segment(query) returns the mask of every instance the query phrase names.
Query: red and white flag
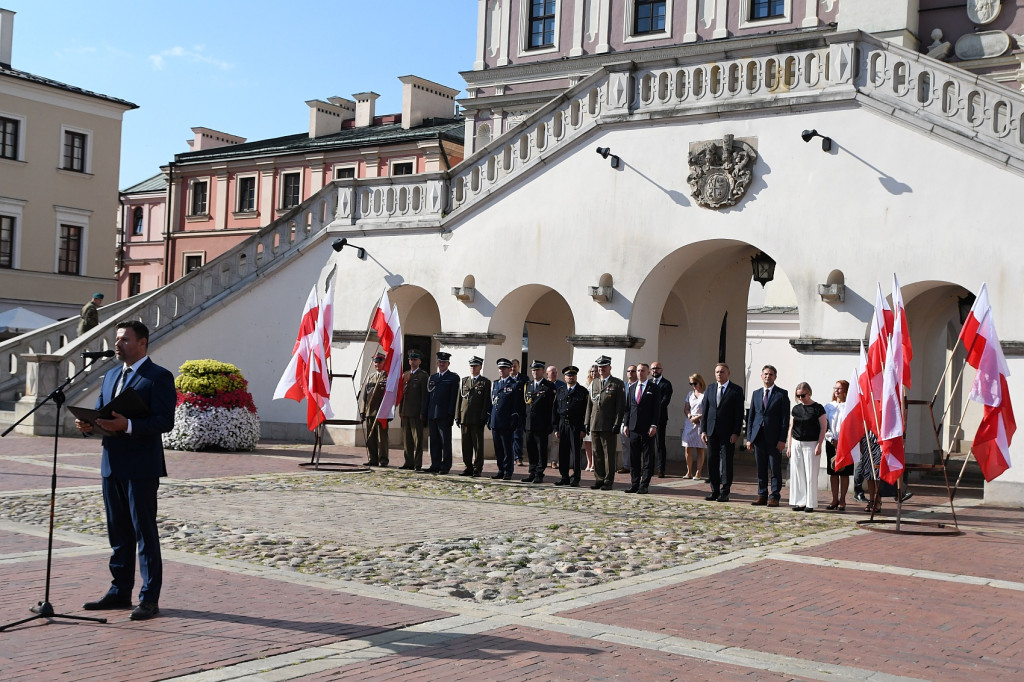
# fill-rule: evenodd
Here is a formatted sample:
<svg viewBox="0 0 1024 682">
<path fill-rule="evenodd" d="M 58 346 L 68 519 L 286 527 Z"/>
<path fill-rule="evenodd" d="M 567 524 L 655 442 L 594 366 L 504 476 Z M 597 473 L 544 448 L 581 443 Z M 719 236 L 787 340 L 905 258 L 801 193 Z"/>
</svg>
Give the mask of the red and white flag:
<svg viewBox="0 0 1024 682">
<path fill-rule="evenodd" d="M 380 344 L 387 355 L 389 353 L 393 340 L 393 336 L 388 324 L 388 320 L 393 310 L 388 298 L 387 291 L 385 290 L 375 311 L 370 327 L 377 332 Z M 390 357 L 385 360 L 385 366 L 389 366 Z"/>
<path fill-rule="evenodd" d="M 960 338 L 967 350 L 967 363 L 978 370 L 968 398 L 984 405 L 984 414 L 975 437 L 972 448 L 986 481 L 992 481 L 1011 466 L 1009 447 L 1016 429 L 1016 425 L 1006 379 L 1009 371 L 995 328 L 987 291 L 987 285 L 983 284 L 960 334 Z"/>
<path fill-rule="evenodd" d="M 894 485 L 904 471 L 905 458 L 903 437 L 904 429 L 901 381 L 903 375 L 902 324 L 897 310 L 892 336 L 888 345 L 883 373 L 883 385 L 881 399 L 881 412 L 879 440 L 882 452 L 880 476 L 884 480 Z"/>
<path fill-rule="evenodd" d="M 290 361 L 276 388 L 273 399 L 279 399 L 286 398 L 301 402 L 306 395 L 308 386 L 309 366 L 309 359 L 311 347 L 311 338 L 316 329 L 319 312 L 315 285 L 311 290 L 306 302 L 300 321 L 300 326 Z"/>
<path fill-rule="evenodd" d="M 864 408 L 866 401 L 861 389 L 861 379 L 866 380 L 866 352 L 861 341 L 859 366 L 852 373 L 848 394 L 839 419 L 840 428 L 836 445 L 836 460 L 832 469 L 837 470 L 855 463 L 859 457 L 860 449 L 860 443 L 866 434 Z"/>
<path fill-rule="evenodd" d="M 894 273 L 893 278 L 893 290 L 892 294 L 894 313 L 901 322 L 901 328 L 902 350 L 901 357 L 902 366 L 901 383 L 908 390 L 911 386 L 911 361 L 913 357 L 913 352 L 905 308 L 902 297 L 900 284 Z"/>
<path fill-rule="evenodd" d="M 402 375 L 403 351 L 403 343 L 400 322 L 397 307 L 394 307 L 388 317 L 388 325 L 390 340 L 390 347 L 385 351 L 388 356 L 385 361 L 387 365 L 387 379 L 385 391 L 378 413 L 377 418 L 383 428 L 387 428 L 388 420 L 393 419 L 395 407 L 401 400 L 403 389 Z"/>
<path fill-rule="evenodd" d="M 893 314 L 883 296 L 879 284 L 876 291 L 876 301 L 870 330 L 867 363 L 868 375 L 871 380 L 871 393 L 875 401 L 879 401 L 882 390 L 882 379 L 889 339 L 893 329 Z"/>
<path fill-rule="evenodd" d="M 308 394 L 311 399 L 307 400 L 307 422 L 311 430 L 325 420 L 333 417 L 333 411 L 330 404 L 331 381 L 328 360 L 330 353 L 333 330 L 333 279 L 320 303 L 316 327 L 313 335 L 308 386 Z"/>
</svg>

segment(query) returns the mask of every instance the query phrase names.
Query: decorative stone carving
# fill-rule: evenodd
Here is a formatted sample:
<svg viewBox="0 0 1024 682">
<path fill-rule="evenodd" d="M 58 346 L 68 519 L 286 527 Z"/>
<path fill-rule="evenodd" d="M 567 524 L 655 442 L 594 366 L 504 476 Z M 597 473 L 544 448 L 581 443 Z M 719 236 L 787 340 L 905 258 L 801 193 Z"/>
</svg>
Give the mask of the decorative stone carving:
<svg viewBox="0 0 1024 682">
<path fill-rule="evenodd" d="M 746 191 L 752 178 L 752 169 L 757 156 L 753 147 L 745 141 L 736 141 L 732 135 L 725 135 L 721 141 L 710 141 L 691 144 L 688 162 L 691 171 L 687 179 L 691 189 L 692 195 L 698 205 L 711 209 L 735 205 Z"/>
<path fill-rule="evenodd" d="M 927 48 L 927 56 L 939 60 L 946 60 L 952 51 L 952 45 L 947 41 L 942 41 L 943 33 L 941 29 L 936 28 L 930 34 L 933 41 Z"/>
<path fill-rule="evenodd" d="M 1001 9 L 1001 4 L 1000 0 L 968 0 L 966 4 L 967 13 L 970 20 L 976 24 L 982 25 L 989 24 L 997 18 Z"/>
<path fill-rule="evenodd" d="M 961 60 L 967 60 L 996 57 L 1001 55 L 1009 49 L 1010 45 L 1009 35 L 1002 31 L 986 31 L 960 36 L 955 45 L 955 54 Z"/>
</svg>

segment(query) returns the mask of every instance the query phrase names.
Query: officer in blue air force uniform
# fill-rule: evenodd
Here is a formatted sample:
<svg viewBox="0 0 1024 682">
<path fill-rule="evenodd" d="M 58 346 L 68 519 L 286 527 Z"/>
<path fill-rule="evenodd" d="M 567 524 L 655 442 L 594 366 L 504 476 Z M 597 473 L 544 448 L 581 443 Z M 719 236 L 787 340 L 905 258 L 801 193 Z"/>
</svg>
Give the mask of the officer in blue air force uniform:
<svg viewBox="0 0 1024 682">
<path fill-rule="evenodd" d="M 555 400 L 555 420 L 556 436 L 558 440 L 558 466 L 561 477 L 555 486 L 566 485 L 578 487 L 581 475 L 580 457 L 583 440 L 586 430 L 585 418 L 589 401 L 589 394 L 587 389 L 577 384 L 578 367 L 570 366 L 562 370 L 566 384 L 558 388 Z"/>
<path fill-rule="evenodd" d="M 499 471 L 491 478 L 498 479 L 511 480 L 514 466 L 514 435 L 524 422 L 525 406 L 523 399 L 523 392 L 518 381 L 511 375 L 512 363 L 509 359 L 501 358 L 497 361 L 500 376 L 492 385 L 491 399 L 492 403 L 489 425 L 493 435 L 496 463 Z"/>
<path fill-rule="evenodd" d="M 452 427 L 455 420 L 460 378 L 456 373 L 449 371 L 450 353 L 439 351 L 436 355 L 438 371 L 428 378 L 428 397 L 424 409 L 423 418 L 429 425 L 429 444 L 431 464 L 424 472 L 445 474 L 449 473 L 452 465 Z"/>
</svg>

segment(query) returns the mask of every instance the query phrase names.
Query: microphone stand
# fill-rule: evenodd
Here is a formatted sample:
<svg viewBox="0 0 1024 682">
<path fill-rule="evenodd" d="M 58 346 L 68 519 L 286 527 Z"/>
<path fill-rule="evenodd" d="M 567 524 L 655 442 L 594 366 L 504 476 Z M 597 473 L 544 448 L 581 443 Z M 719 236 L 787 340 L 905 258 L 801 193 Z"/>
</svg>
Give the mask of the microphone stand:
<svg viewBox="0 0 1024 682">
<path fill-rule="evenodd" d="M 48 542 L 44 599 L 29 609 L 34 615 L 0 627 L 1 631 L 38 619 L 48 619 L 59 618 L 104 623 L 108 621 L 104 618 L 57 614 L 50 602 L 50 592 L 55 500 L 57 477 L 57 461 L 59 437 L 61 424 L 61 409 L 66 399 L 64 391 L 78 376 L 91 367 L 96 358 L 89 356 L 88 361 L 74 376 L 70 376 L 41 402 L 2 433 L 0 437 L 5 437 L 18 425 L 48 402 L 52 400 L 56 406 L 55 427 L 53 442 L 53 457 L 51 483 Z"/>
</svg>

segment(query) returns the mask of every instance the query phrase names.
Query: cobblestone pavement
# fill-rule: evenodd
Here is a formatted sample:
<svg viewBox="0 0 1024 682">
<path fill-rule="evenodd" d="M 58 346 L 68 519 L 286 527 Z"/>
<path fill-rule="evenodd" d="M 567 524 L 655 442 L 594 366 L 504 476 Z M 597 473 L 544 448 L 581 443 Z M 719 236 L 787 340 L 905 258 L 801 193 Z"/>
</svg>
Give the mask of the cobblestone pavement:
<svg viewBox="0 0 1024 682">
<path fill-rule="evenodd" d="M 749 506 L 754 488 L 741 467 L 731 504 L 705 503 L 706 484 L 677 477 L 657 479 L 646 497 L 573 488 L 467 478 L 345 466 L 339 471 L 299 469 L 308 447 L 276 444 L 251 455 L 170 453 L 160 503 L 166 579 L 159 619 L 133 624 L 124 612 L 108 612 L 109 624 L 36 620 L 0 633 L 0 668 L 5 679 L 409 679 L 443 676 L 454 679 L 702 679 L 712 674 L 759 679 L 1012 679 L 1018 676 L 1024 617 L 1024 577 L 1016 560 L 1024 546 L 1024 512 L 987 508 L 970 498 L 957 503 L 962 535 L 955 537 L 870 533 L 856 526 L 863 513 L 803 513 Z M 20 437 L 0 442 L 0 622 L 18 621 L 46 593 L 45 574 L 52 441 Z M 98 442 L 75 440 L 61 447 L 51 601 L 58 613 L 80 614 L 79 605 L 104 591 L 106 543 L 98 474 Z M 904 518 L 949 521 L 949 502 L 920 487 Z M 327 454 L 342 465 L 358 465 L 362 457 L 355 449 L 332 447 Z"/>
</svg>

